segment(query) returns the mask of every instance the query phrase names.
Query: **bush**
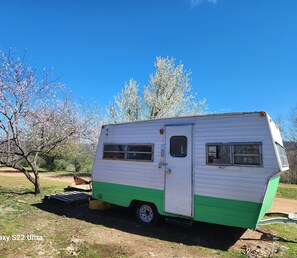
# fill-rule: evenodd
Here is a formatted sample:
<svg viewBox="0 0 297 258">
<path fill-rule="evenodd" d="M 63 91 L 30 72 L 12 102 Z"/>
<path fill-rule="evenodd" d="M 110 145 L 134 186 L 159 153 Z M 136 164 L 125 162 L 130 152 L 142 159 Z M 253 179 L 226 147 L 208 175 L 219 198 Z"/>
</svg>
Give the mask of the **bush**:
<svg viewBox="0 0 297 258">
<path fill-rule="evenodd" d="M 29 167 L 29 166 L 28 162 L 24 159 L 20 160 L 17 164 L 17 166 L 22 167 Z M 38 157 L 37 160 L 37 166 L 43 168 L 45 168 L 45 162 L 42 158 Z"/>
<path fill-rule="evenodd" d="M 280 182 L 284 183 L 293 184 L 297 184 L 297 171 L 292 169 L 291 169 L 287 171 L 282 173 L 281 176 Z"/>
<path fill-rule="evenodd" d="M 28 162 L 24 159 L 20 160 L 18 163 L 17 161 L 17 166 L 22 167 L 28 167 L 29 166 Z"/>
<path fill-rule="evenodd" d="M 45 168 L 45 166 L 46 162 L 44 161 L 45 160 L 39 157 L 37 159 L 37 166 L 41 168 Z"/>
<path fill-rule="evenodd" d="M 75 160 L 74 163 L 75 168 L 75 172 L 80 172 L 82 168 L 82 165 L 81 165 L 79 160 Z"/>
<path fill-rule="evenodd" d="M 73 161 L 75 168 L 75 172 L 81 172 L 90 173 L 92 169 L 94 159 L 89 155 L 87 154 L 83 154 L 78 157 Z"/>
<path fill-rule="evenodd" d="M 48 171 L 55 171 L 57 169 L 56 166 L 55 161 L 55 157 L 53 156 L 46 155 L 42 155 L 42 159 L 44 160 L 44 163 L 41 164 L 40 167 L 46 169 Z"/>
<path fill-rule="evenodd" d="M 66 170 L 67 166 L 68 166 L 68 162 L 65 160 L 63 159 L 59 159 L 54 161 L 55 169 L 56 170 Z"/>
</svg>

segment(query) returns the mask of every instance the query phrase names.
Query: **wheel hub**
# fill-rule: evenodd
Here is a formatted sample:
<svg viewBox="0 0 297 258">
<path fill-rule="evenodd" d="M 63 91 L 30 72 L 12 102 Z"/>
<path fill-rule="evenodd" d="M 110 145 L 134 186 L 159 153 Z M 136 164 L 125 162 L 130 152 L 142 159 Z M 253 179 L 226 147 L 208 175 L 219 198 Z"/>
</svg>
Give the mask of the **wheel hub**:
<svg viewBox="0 0 297 258">
<path fill-rule="evenodd" d="M 152 208 L 147 205 L 143 205 L 143 207 L 142 205 L 139 211 L 139 214 L 142 221 L 147 223 L 152 221 L 153 217 L 153 212 Z"/>
</svg>

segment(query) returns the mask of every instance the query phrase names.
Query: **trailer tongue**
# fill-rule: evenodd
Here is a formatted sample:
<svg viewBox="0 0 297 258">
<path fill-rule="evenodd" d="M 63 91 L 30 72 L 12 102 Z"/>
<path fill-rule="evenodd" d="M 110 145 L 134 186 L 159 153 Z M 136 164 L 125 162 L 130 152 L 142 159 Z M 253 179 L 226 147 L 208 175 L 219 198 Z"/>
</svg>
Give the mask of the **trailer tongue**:
<svg viewBox="0 0 297 258">
<path fill-rule="evenodd" d="M 272 217 L 274 218 L 269 218 L 261 220 L 258 224 L 260 226 L 264 225 L 277 224 L 297 224 L 297 213 L 283 213 L 279 212 L 275 213 L 275 212 L 273 213 L 266 213 L 266 216 L 274 216 Z M 274 217 L 275 216 L 280 216 L 278 217 Z"/>
</svg>

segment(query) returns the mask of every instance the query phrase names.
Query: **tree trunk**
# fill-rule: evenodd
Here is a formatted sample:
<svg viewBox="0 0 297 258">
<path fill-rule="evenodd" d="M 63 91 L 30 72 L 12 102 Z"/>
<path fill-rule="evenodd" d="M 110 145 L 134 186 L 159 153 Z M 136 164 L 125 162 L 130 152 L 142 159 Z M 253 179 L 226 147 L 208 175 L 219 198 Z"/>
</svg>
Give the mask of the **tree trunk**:
<svg viewBox="0 0 297 258">
<path fill-rule="evenodd" d="M 21 168 L 13 167 L 24 173 L 28 180 L 33 184 L 35 189 L 34 193 L 36 194 L 40 194 L 42 190 L 41 186 L 40 185 L 40 180 L 38 171 L 32 167 L 31 167 L 33 171 L 34 175 L 34 177 L 31 176 L 29 172 L 26 169 L 22 168 Z"/>
<path fill-rule="evenodd" d="M 35 180 L 34 184 L 35 188 L 35 194 L 40 194 L 42 190 L 41 186 L 40 185 L 40 180 L 38 171 L 34 171 Z"/>
<path fill-rule="evenodd" d="M 37 158 L 37 156 L 36 154 L 32 163 L 28 158 L 27 160 L 33 172 L 34 176 L 34 180 L 33 181 L 29 180 L 34 184 L 35 190 L 35 195 L 38 194 L 40 194 L 42 190 L 40 183 L 40 180 L 37 166 L 36 162 Z"/>
<path fill-rule="evenodd" d="M 40 184 L 40 180 L 38 170 L 37 162 L 38 152 L 36 152 L 34 156 L 33 163 L 32 161 L 31 165 L 34 175 L 35 179 L 34 183 L 35 189 L 35 195 L 38 194 L 40 194 L 42 190 Z"/>
</svg>

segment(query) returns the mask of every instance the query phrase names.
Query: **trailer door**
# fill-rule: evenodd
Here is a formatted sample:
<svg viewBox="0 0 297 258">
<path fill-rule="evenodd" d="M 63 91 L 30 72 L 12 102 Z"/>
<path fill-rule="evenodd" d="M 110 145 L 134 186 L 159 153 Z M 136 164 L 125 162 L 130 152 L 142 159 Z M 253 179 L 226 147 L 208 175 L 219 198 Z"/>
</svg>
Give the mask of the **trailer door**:
<svg viewBox="0 0 297 258">
<path fill-rule="evenodd" d="M 182 125 L 178 126 L 166 126 L 166 155 L 165 178 L 165 212 L 192 217 L 192 186 L 193 182 L 192 177 L 192 125 Z"/>
</svg>

